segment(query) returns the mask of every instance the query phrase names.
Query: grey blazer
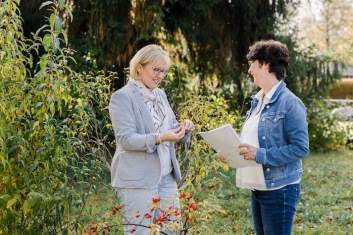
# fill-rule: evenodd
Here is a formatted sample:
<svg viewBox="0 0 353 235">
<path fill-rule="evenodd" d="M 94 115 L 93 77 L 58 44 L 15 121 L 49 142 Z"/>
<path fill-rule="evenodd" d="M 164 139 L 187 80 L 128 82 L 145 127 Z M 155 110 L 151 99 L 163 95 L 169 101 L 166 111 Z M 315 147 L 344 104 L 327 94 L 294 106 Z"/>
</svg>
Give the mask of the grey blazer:
<svg viewBox="0 0 353 235">
<path fill-rule="evenodd" d="M 111 168 L 111 177 L 112 187 L 117 188 L 148 188 L 155 187 L 159 182 L 161 178 L 161 165 L 155 141 L 158 134 L 154 127 L 151 115 L 145 104 L 141 95 L 133 85 L 129 82 L 126 86 L 113 93 L 109 105 L 109 111 L 115 135 L 117 148 L 112 161 Z M 181 125 L 176 119 L 174 113 L 170 107 L 165 93 L 158 88 L 156 88 L 159 96 L 161 97 L 168 108 L 169 116 L 170 129 L 174 129 Z M 170 154 L 172 161 L 173 171 L 176 181 L 181 181 L 181 174 L 178 162 L 175 153 L 174 142 L 170 142 Z M 185 142 L 190 140 L 190 132 L 180 140 Z"/>
</svg>

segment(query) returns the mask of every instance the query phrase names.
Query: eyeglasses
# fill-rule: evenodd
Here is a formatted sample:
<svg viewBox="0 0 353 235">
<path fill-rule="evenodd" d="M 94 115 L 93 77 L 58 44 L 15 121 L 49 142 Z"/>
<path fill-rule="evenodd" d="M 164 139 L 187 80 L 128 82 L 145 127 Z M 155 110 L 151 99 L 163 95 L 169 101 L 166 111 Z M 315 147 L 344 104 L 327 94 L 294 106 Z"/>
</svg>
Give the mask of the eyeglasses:
<svg viewBox="0 0 353 235">
<path fill-rule="evenodd" d="M 151 67 L 151 66 L 146 65 L 144 66 L 149 67 L 153 69 L 155 75 L 157 76 L 161 73 L 163 73 L 164 77 L 167 76 L 167 75 L 169 71 L 170 70 L 163 70 L 155 67 Z"/>
</svg>

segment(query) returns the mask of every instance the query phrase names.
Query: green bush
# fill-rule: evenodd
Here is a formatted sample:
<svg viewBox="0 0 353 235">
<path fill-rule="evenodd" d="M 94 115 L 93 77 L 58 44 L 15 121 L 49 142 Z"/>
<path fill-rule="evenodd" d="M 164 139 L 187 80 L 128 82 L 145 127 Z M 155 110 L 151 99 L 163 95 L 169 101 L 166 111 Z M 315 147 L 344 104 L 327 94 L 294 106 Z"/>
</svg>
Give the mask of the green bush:
<svg viewBox="0 0 353 235">
<path fill-rule="evenodd" d="M 344 129 L 339 123 L 339 119 L 335 116 L 331 114 L 331 109 L 328 103 L 321 101 L 317 100 L 313 100 L 307 108 L 307 119 L 308 123 L 309 139 L 310 149 L 323 152 L 329 150 L 335 150 L 340 148 L 344 145 L 348 138 L 347 133 Z"/>
<path fill-rule="evenodd" d="M 75 73 L 66 65 L 73 52 L 67 45 L 67 37 L 62 25 L 63 20 L 61 16 L 64 10 L 71 14 L 64 0 L 46 1 L 40 7 L 49 6 L 52 13 L 44 26 L 33 35 L 33 40 L 23 38 L 20 13 L 18 7 L 20 0 L 0 1 L 0 46 L 0 164 L 0 234 L 68 234 L 71 230 L 80 228 L 78 223 L 88 196 L 95 187 L 95 181 L 99 179 L 99 174 L 102 170 L 102 154 L 107 152 L 102 146 L 109 129 L 95 111 L 93 104 L 100 109 L 99 113 L 104 113 L 109 93 L 110 83 L 106 83 L 107 77 L 111 80 L 116 76 L 100 74 L 96 76 Z M 39 63 L 34 66 L 31 54 L 41 48 L 46 52 L 41 55 Z M 72 208 L 81 208 L 79 214 L 74 218 L 69 218 L 68 214 Z M 44 37 L 38 37 L 39 33 L 44 33 Z M 33 75 L 29 69 L 34 69 Z M 80 194 L 76 189 L 81 189 Z"/>
</svg>

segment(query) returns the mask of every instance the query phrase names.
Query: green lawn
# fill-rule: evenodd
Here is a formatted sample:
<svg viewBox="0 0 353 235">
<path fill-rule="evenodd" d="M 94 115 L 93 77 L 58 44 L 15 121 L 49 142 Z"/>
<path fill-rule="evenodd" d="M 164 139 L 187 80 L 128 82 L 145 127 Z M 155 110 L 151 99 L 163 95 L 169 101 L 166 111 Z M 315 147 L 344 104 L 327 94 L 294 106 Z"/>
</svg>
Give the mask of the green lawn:
<svg viewBox="0 0 353 235">
<path fill-rule="evenodd" d="M 303 173 L 301 195 L 293 228 L 293 234 L 353 234 L 353 150 L 345 150 L 338 152 L 334 152 L 323 154 L 311 153 L 309 157 L 303 160 L 304 175 Z M 201 230 L 201 234 L 254 234 L 251 218 L 251 210 L 249 200 L 250 194 L 249 190 L 240 189 L 235 187 L 235 170 L 231 169 L 226 173 L 227 177 L 220 177 L 224 179 L 223 186 L 218 185 L 214 195 L 218 195 L 219 201 L 226 213 L 217 213 L 211 214 L 211 220 L 207 222 L 208 230 Z M 117 202 L 112 191 L 102 189 L 92 196 L 87 208 L 87 212 L 82 221 L 85 228 L 90 226 L 89 222 L 92 218 L 99 222 L 117 223 L 116 218 L 112 216 L 111 209 Z M 119 230 L 112 234 L 121 234 L 121 228 Z M 211 191 L 205 193 L 211 193 Z"/>
</svg>

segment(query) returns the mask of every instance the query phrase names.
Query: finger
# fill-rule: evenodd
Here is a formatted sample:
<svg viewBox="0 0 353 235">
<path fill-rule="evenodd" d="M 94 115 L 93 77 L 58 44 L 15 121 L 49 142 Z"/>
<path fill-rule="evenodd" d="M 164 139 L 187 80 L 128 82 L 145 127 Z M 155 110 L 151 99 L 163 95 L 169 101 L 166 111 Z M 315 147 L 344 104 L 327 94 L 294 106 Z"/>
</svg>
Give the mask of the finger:
<svg viewBox="0 0 353 235">
<path fill-rule="evenodd" d="M 238 148 L 248 148 L 250 145 L 243 143 L 239 145 Z"/>
<path fill-rule="evenodd" d="M 174 132 L 180 132 L 181 130 L 181 129 L 185 126 L 181 125 L 177 128 L 172 130 Z"/>
</svg>

